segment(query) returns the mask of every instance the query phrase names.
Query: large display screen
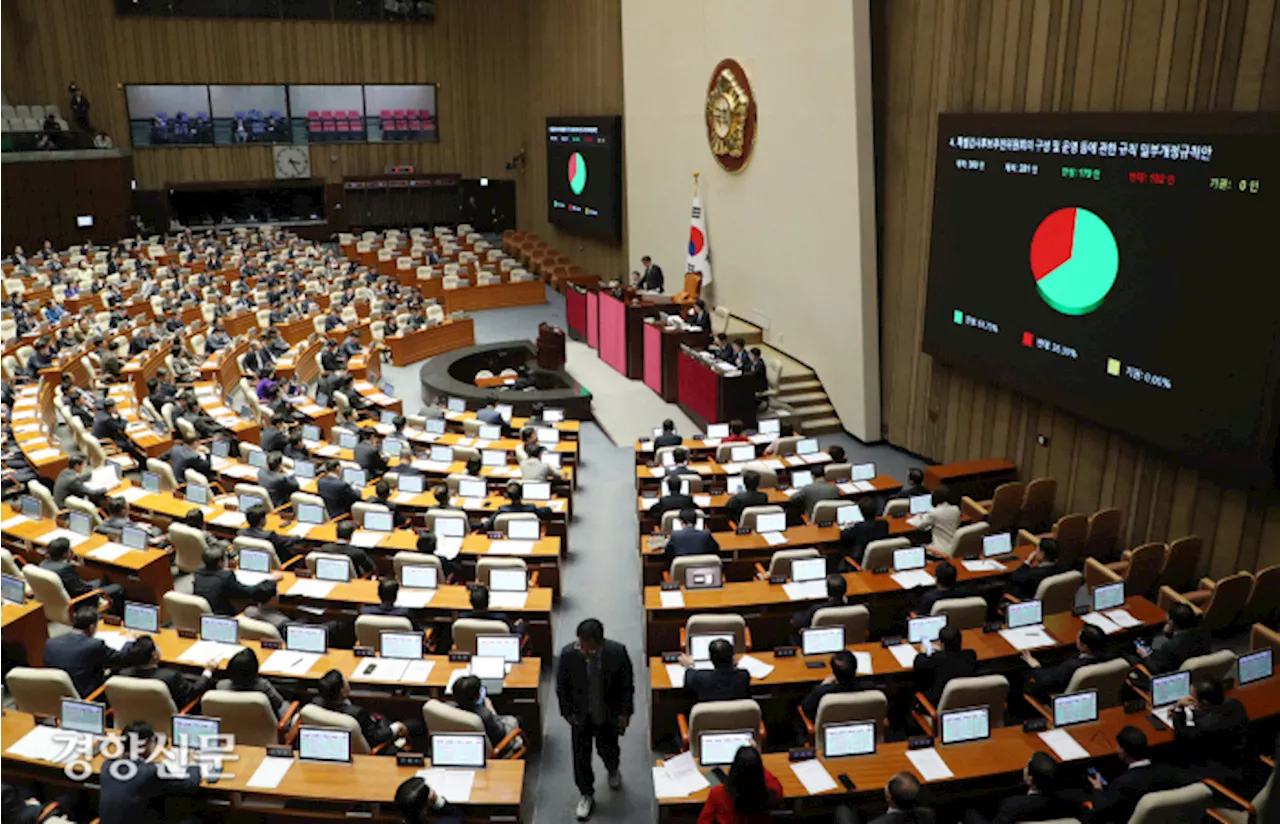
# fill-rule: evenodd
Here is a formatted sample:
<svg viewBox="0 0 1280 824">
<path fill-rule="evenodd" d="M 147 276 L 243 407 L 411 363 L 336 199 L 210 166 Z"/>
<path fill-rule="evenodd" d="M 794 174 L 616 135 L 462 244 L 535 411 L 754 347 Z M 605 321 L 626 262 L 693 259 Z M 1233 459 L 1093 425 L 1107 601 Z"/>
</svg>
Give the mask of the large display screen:
<svg viewBox="0 0 1280 824">
<path fill-rule="evenodd" d="M 1277 431 L 1277 385 L 1280 380 L 1280 315 L 1273 247 L 1280 228 L 1280 115 L 941 115 L 939 120 L 929 277 L 923 335 L 924 352 L 1179 455 L 1198 466 L 1264 484 L 1274 476 Z"/>
<path fill-rule="evenodd" d="M 621 243 L 621 116 L 547 118 L 547 189 L 549 222 L 571 232 Z"/>
</svg>

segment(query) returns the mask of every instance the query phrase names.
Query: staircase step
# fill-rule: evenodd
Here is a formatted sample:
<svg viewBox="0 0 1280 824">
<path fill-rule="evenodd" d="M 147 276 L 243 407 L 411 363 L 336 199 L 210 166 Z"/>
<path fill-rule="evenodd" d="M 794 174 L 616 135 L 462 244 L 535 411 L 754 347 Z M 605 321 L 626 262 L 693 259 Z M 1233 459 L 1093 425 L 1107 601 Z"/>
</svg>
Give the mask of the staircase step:
<svg viewBox="0 0 1280 824">
<path fill-rule="evenodd" d="M 827 434 L 828 433 L 842 431 L 842 426 L 838 418 L 832 417 L 825 417 L 817 419 L 805 421 L 803 425 L 803 431 L 805 435 Z"/>
<path fill-rule="evenodd" d="M 824 404 L 830 403 L 825 392 L 820 391 L 814 392 L 808 392 L 792 393 L 783 388 L 779 393 L 779 399 L 786 404 L 799 407 Z"/>
<path fill-rule="evenodd" d="M 809 376 L 797 376 L 789 380 L 784 379 L 780 381 L 782 391 L 789 393 L 796 392 L 824 392 L 821 382 Z"/>
<path fill-rule="evenodd" d="M 792 418 L 806 421 L 819 419 L 826 417 L 835 416 L 835 412 L 834 408 L 830 403 L 801 407 L 793 407 Z"/>
</svg>

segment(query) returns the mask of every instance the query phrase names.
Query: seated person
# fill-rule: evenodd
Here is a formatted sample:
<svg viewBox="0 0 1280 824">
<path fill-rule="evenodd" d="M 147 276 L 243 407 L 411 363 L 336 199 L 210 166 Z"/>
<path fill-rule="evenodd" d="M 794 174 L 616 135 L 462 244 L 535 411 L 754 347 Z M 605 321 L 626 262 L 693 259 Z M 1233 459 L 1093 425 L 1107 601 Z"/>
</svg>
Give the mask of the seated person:
<svg viewBox="0 0 1280 824">
<path fill-rule="evenodd" d="M 380 714 L 373 713 L 352 703 L 349 698 L 350 686 L 340 671 L 334 668 L 321 677 L 317 685 L 317 694 L 312 703 L 324 709 L 345 714 L 355 719 L 371 749 L 381 744 L 391 744 L 384 751 L 393 751 L 400 741 L 422 733 L 421 722 L 390 721 Z"/>
<path fill-rule="evenodd" d="M 335 527 L 336 541 L 322 545 L 320 552 L 347 556 L 351 559 L 358 577 L 364 577 L 375 571 L 376 567 L 364 548 L 352 545 L 351 539 L 357 529 L 355 523 L 349 519 L 345 519 L 338 522 Z"/>
<path fill-rule="evenodd" d="M 936 586 L 923 595 L 916 611 L 918 615 L 925 616 L 930 615 L 934 604 L 938 601 L 953 598 L 965 597 L 965 593 L 957 587 L 958 569 L 949 561 L 942 561 L 934 570 Z"/>
<path fill-rule="evenodd" d="M 1038 547 L 1021 566 L 1014 570 L 1010 578 L 1010 593 L 1023 600 L 1033 599 L 1040 583 L 1047 578 L 1070 570 L 1059 563 L 1059 545 L 1055 538 L 1042 538 Z"/>
<path fill-rule="evenodd" d="M 900 497 L 907 498 L 927 494 L 931 494 L 929 490 L 923 486 L 924 474 L 923 469 L 914 467 L 908 470 L 907 477 L 907 483 L 896 497 Z"/>
<path fill-rule="evenodd" d="M 779 445 L 781 439 L 793 437 L 795 433 L 793 425 L 788 422 L 783 422 L 779 424 L 779 432 L 778 437 L 767 446 L 763 453 L 764 456 L 776 456 Z"/>
<path fill-rule="evenodd" d="M 858 498 L 856 503 L 862 516 L 862 521 L 842 528 L 840 535 L 840 542 L 845 551 L 845 556 L 862 567 L 867 547 L 871 542 L 888 538 L 890 531 L 889 522 L 878 517 L 877 504 L 873 496 L 866 495 Z M 842 571 L 853 571 L 852 568 L 845 569 L 846 564 L 842 561 Z"/>
<path fill-rule="evenodd" d="M 856 692 L 857 661 L 853 653 L 847 650 L 838 650 L 830 660 L 831 673 L 820 684 L 816 685 L 802 701 L 801 707 L 811 722 L 816 721 L 817 712 L 821 701 L 826 695 Z"/>
<path fill-rule="evenodd" d="M 317 494 L 324 500 L 328 517 L 337 518 L 343 515 L 350 515 L 352 504 L 363 500 L 360 492 L 341 478 L 341 463 L 335 459 L 329 459 L 323 465 L 323 472 L 315 480 Z"/>
<path fill-rule="evenodd" d="M 277 451 L 267 452 L 265 469 L 259 469 L 257 479 L 258 485 L 266 489 L 271 499 L 272 506 L 278 508 L 290 503 L 292 494 L 299 491 L 300 487 L 292 472 L 288 473 L 282 471 L 282 465 L 283 455 Z"/>
<path fill-rule="evenodd" d="M 214 615 L 233 616 L 239 613 L 234 602 L 250 602 L 262 599 L 264 582 L 249 586 L 241 583 L 234 572 L 226 568 L 226 553 L 220 549 L 206 548 L 202 554 L 203 567 L 194 571 L 192 587 L 194 595 L 206 598 Z M 276 571 L 271 573 L 272 580 L 280 580 L 282 573 Z"/>
<path fill-rule="evenodd" d="M 184 525 L 199 531 L 202 540 L 205 547 L 211 549 L 218 549 L 224 551 L 230 546 L 230 542 L 215 537 L 207 531 L 203 511 L 198 508 L 193 508 L 180 520 Z"/>
<path fill-rule="evenodd" d="M 768 494 L 759 490 L 761 478 L 758 472 L 748 470 L 743 473 L 743 490 L 730 497 L 726 504 L 727 515 L 729 520 L 735 525 L 740 522 L 742 511 L 748 507 L 768 505 L 769 501 Z"/>
<path fill-rule="evenodd" d="M 669 446 L 679 446 L 683 443 L 683 439 L 676 431 L 676 427 L 674 421 L 670 419 L 665 419 L 662 423 L 662 430 L 661 434 L 654 438 L 654 446 L 655 450 L 662 447 Z"/>
<path fill-rule="evenodd" d="M 931 530 L 930 547 L 936 552 L 948 556 L 955 539 L 955 534 L 961 524 L 961 511 L 950 488 L 945 486 L 940 486 L 933 491 L 931 499 L 933 508 L 928 512 L 913 517 L 911 522 L 920 530 Z"/>
<path fill-rule="evenodd" d="M 371 604 L 362 605 L 359 610 L 359 615 L 365 615 L 399 617 L 409 618 L 415 629 L 420 629 L 418 622 L 413 621 L 410 609 L 406 607 L 396 606 L 400 586 L 397 580 L 389 577 L 379 580 L 377 589 L 378 593 L 379 603 L 375 605 Z"/>
<path fill-rule="evenodd" d="M 369 478 L 380 478 L 389 468 L 387 461 L 381 454 L 382 436 L 373 428 L 364 428 L 359 431 L 360 439 L 353 451 L 355 461 L 361 468 L 365 470 Z"/>
<path fill-rule="evenodd" d="M 843 606 L 847 604 L 847 581 L 841 574 L 829 574 L 826 579 L 827 599 L 793 615 L 791 622 L 793 627 L 798 630 L 810 627 L 814 617 L 820 609 Z"/>
<path fill-rule="evenodd" d="M 935 824 L 937 817 L 934 810 L 920 804 L 921 786 L 918 779 L 910 772 L 902 771 L 891 777 L 886 787 L 885 795 L 888 803 L 888 809 L 885 814 L 871 820 L 870 824 Z M 839 824 L 855 820 L 848 807 L 843 807 L 836 812 L 835 821 Z"/>
<path fill-rule="evenodd" d="M 978 661 L 976 651 L 962 648 L 962 632 L 952 627 L 944 627 L 940 632 L 936 644 L 930 644 L 930 654 L 920 654 L 915 657 L 913 665 L 914 688 L 936 706 L 948 682 L 953 678 L 972 677 L 978 674 Z"/>
<path fill-rule="evenodd" d="M 437 554 L 437 548 L 438 544 L 436 536 L 430 532 L 422 531 L 417 534 L 416 551 L 434 556 L 440 561 L 444 577 L 450 583 L 461 583 L 463 575 L 463 569 L 456 559 L 445 558 Z"/>
<path fill-rule="evenodd" d="M 678 557 L 706 554 L 719 555 L 720 548 L 712 533 L 706 529 L 697 528 L 698 515 L 696 510 L 690 507 L 680 511 L 679 519 L 683 524 L 682 528 L 673 530 L 664 549 L 664 564 L 669 568 L 672 561 Z"/>
<path fill-rule="evenodd" d="M 681 653 L 679 662 L 686 669 L 684 687 L 692 696 L 695 703 L 706 701 L 745 699 L 750 697 L 750 673 L 735 665 L 733 644 L 718 638 L 709 645 L 709 655 L 712 666 L 711 670 L 693 669 L 694 661 L 687 653 Z"/>
<path fill-rule="evenodd" d="M 509 502 L 499 506 L 497 510 L 499 514 L 508 512 L 515 513 L 532 513 L 544 520 L 549 519 L 552 513 L 549 508 L 523 501 L 523 485 L 517 481 L 509 482 L 505 489 Z"/>
<path fill-rule="evenodd" d="M 1136 653 L 1151 674 L 1158 675 L 1178 670 L 1187 659 L 1210 653 L 1209 642 L 1199 627 L 1199 618 L 1191 606 L 1177 601 L 1169 609 L 1162 634 L 1153 641 L 1150 653 L 1140 647 Z"/>
<path fill-rule="evenodd" d="M 1062 693 L 1066 690 L 1075 671 L 1084 666 L 1105 662 L 1110 657 L 1106 655 L 1106 634 L 1096 626 L 1086 624 L 1081 629 L 1077 637 L 1077 655 L 1051 666 L 1044 666 L 1029 652 L 1023 651 L 1020 656 L 1032 669 L 1028 676 L 1029 691 L 1035 696 L 1048 700 L 1048 696 Z"/>
<path fill-rule="evenodd" d="M 487 585 L 475 583 L 469 586 L 469 597 L 471 609 L 460 613 L 458 617 L 475 619 L 500 621 L 506 624 L 515 632 L 523 637 L 524 631 L 524 620 L 517 620 L 513 622 L 507 613 L 489 611 L 490 595 Z"/>
<path fill-rule="evenodd" d="M 1250 752 L 1249 717 L 1242 703 L 1234 697 L 1226 698 L 1221 681 L 1211 676 L 1204 676 L 1192 685 L 1190 695 L 1180 701 L 1171 713 L 1176 745 L 1176 762 L 1187 770 L 1189 777 L 1200 779 L 1209 778 L 1236 788 L 1243 786 L 1241 782 L 1257 761 Z M 1261 788 L 1261 782 L 1251 789 Z"/>
<path fill-rule="evenodd" d="M 399 784 L 395 796 L 395 803 L 403 819 L 403 824 L 462 824 L 463 820 L 461 811 L 429 787 L 421 777 L 415 775 Z"/>
<path fill-rule="evenodd" d="M 527 458 L 520 463 L 521 478 L 528 480 L 559 480 L 563 478 L 563 474 L 544 461 L 541 457 L 545 450 L 540 444 L 533 444 L 526 448 Z M 470 464 L 467 469 L 470 471 Z"/>
<path fill-rule="evenodd" d="M 681 492 L 682 486 L 681 478 L 673 475 L 667 478 L 664 483 L 666 492 L 649 511 L 652 518 L 660 525 L 663 515 L 668 511 L 678 511 L 688 508 L 694 508 L 695 504 L 692 497 Z"/>
<path fill-rule="evenodd" d="M 105 675 L 105 670 L 118 668 L 126 662 L 127 647 L 117 652 L 99 638 L 94 637 L 99 620 L 98 612 L 93 606 L 83 605 L 74 610 L 72 631 L 49 638 L 44 647 L 43 666 L 60 669 L 67 673 L 80 696 L 86 696 L 102 685 Z"/>
<path fill-rule="evenodd" d="M 267 541 L 272 544 L 279 559 L 282 563 L 294 557 L 297 553 L 297 548 L 302 539 L 297 536 L 289 536 L 263 528 L 267 518 L 267 508 L 262 505 L 255 505 L 245 512 L 246 526 L 241 528 L 237 535 Z"/>
<path fill-rule="evenodd" d="M 165 806 L 165 797 L 174 795 L 195 796 L 200 789 L 201 777 L 199 764 L 192 763 L 176 777 L 162 774 L 156 750 L 157 738 L 149 722 L 138 720 L 129 724 L 124 728 L 122 737 L 127 744 L 119 748 L 120 758 L 110 758 L 102 764 L 98 812 L 100 824 L 147 824 L 164 820 L 156 811 Z"/>
<path fill-rule="evenodd" d="M 1087 778 L 1093 792 L 1085 797 L 1093 804 L 1089 821 L 1095 824 L 1124 824 L 1130 820 L 1138 803 L 1144 794 L 1178 788 L 1192 782 L 1173 766 L 1152 759 L 1146 734 L 1132 726 L 1125 726 L 1115 736 L 1119 760 L 1125 767 L 1124 772 L 1106 782 L 1100 775 L 1094 774 Z"/>
<path fill-rule="evenodd" d="M 721 443 L 740 443 L 749 442 L 749 438 L 745 434 L 746 428 L 742 420 L 735 419 L 730 421 L 729 426 L 730 434 L 723 439 Z"/>
<path fill-rule="evenodd" d="M 122 536 L 123 528 L 130 525 L 143 526 L 134 522 L 130 519 L 128 501 L 122 495 L 105 499 L 103 506 L 104 511 L 107 517 L 99 524 L 95 531 L 108 536 L 112 541 L 119 542 Z"/>
<path fill-rule="evenodd" d="M 131 677 L 156 679 L 165 684 L 176 707 L 181 710 L 196 700 L 211 687 L 213 675 L 221 663 L 219 659 L 213 659 L 206 663 L 201 675 L 194 682 L 186 679 L 181 671 L 174 668 L 161 666 L 161 654 L 151 635 L 144 635 L 132 642 L 127 651 L 126 659 L 127 665 L 120 674 Z"/>
<path fill-rule="evenodd" d="M 458 679 L 454 684 L 452 693 L 458 708 L 476 714 L 482 721 L 491 747 L 497 747 L 511 733 L 520 727 L 519 721 L 514 715 L 498 715 L 488 697 L 481 697 L 481 682 L 478 677 L 470 675 Z M 518 737 L 505 745 L 502 752 L 509 752 L 517 750 L 524 744 Z"/>
<path fill-rule="evenodd" d="M 676 476 L 684 474 L 698 477 L 699 473 L 688 465 L 690 458 L 690 454 L 689 450 L 683 447 L 677 447 L 672 451 L 674 464 L 665 471 L 668 476 Z"/>
<path fill-rule="evenodd" d="M 39 568 L 47 570 L 57 575 L 63 584 L 69 598 L 73 600 L 98 589 L 111 601 L 111 613 L 123 616 L 125 590 L 120 584 L 104 583 L 102 578 L 83 579 L 77 570 L 81 565 L 79 559 L 72 554 L 69 540 L 62 536 L 51 541 L 46 547 L 46 559 L 39 563 Z M 86 598 L 87 605 L 96 605 L 96 599 L 89 602 Z"/>
<path fill-rule="evenodd" d="M 259 692 L 266 696 L 278 720 L 285 706 L 284 699 L 269 680 L 260 676 L 257 657 L 252 649 L 244 648 L 230 658 L 226 666 L 226 676 L 217 682 L 215 689 L 222 691 L 247 692 Z"/>
<path fill-rule="evenodd" d="M 1011 824 L 1080 818 L 1081 808 L 1079 802 L 1063 796 L 1058 762 L 1046 752 L 1036 751 L 1029 759 L 1023 770 L 1023 779 L 1029 789 L 1025 794 L 1006 797 L 1000 803 L 997 814 L 990 824 Z M 971 808 L 967 812 L 964 824 L 987 824 L 988 819 Z"/>
</svg>

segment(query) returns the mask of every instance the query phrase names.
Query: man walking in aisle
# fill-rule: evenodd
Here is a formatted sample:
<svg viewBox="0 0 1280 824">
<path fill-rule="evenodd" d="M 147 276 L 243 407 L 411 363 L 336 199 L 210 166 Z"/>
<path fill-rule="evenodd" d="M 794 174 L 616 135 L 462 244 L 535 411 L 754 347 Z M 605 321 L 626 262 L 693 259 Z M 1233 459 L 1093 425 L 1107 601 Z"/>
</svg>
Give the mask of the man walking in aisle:
<svg viewBox="0 0 1280 824">
<path fill-rule="evenodd" d="M 574 778 L 581 795 L 576 810 L 577 819 L 582 822 L 590 818 L 594 805 L 594 773 L 592 763 L 592 743 L 606 765 L 609 786 L 615 790 L 621 787 L 619 736 L 626 730 L 634 711 L 634 677 L 628 651 L 621 643 L 605 639 L 603 624 L 597 619 L 586 619 L 577 627 L 577 641 L 563 648 L 560 654 L 557 675 L 557 695 L 561 714 L 571 726 Z"/>
</svg>

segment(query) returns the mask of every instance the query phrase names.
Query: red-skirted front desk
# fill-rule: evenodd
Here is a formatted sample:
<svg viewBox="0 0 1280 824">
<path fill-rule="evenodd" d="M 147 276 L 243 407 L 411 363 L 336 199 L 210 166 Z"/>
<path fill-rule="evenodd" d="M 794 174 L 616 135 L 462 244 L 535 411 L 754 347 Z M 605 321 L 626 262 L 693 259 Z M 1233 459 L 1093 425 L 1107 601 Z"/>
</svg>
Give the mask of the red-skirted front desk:
<svg viewBox="0 0 1280 824">
<path fill-rule="evenodd" d="M 565 289 L 566 319 L 570 336 L 576 340 L 587 342 L 589 338 L 588 331 L 588 291 L 571 284 Z"/>
<path fill-rule="evenodd" d="M 679 405 L 704 432 L 709 423 L 741 420 L 749 428 L 755 427 L 756 420 L 755 382 L 743 376 L 727 377 L 682 349 L 678 356 L 678 373 Z"/>
<path fill-rule="evenodd" d="M 635 297 L 625 290 L 621 298 L 609 292 L 598 292 L 599 353 L 603 361 L 628 378 L 641 379 L 644 374 L 643 320 L 647 317 L 652 316 L 673 306 L 670 300 L 662 296 L 656 299 Z"/>
<path fill-rule="evenodd" d="M 708 346 L 710 338 L 709 330 L 688 331 L 669 329 L 650 317 L 643 323 L 644 371 L 643 378 L 646 385 L 666 401 L 672 403 L 679 402 L 679 360 L 682 344 L 698 350 Z"/>
</svg>

